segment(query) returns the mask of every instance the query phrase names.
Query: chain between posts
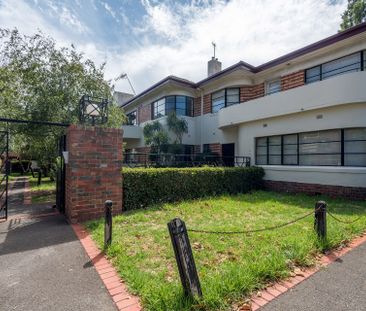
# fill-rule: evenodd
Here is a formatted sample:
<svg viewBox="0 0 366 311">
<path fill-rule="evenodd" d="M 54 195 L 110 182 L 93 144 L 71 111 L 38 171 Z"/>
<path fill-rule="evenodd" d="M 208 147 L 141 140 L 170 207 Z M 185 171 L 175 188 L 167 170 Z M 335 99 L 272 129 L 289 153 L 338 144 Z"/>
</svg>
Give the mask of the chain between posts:
<svg viewBox="0 0 366 311">
<path fill-rule="evenodd" d="M 356 219 L 352 221 L 345 221 L 340 219 L 330 212 L 328 210 L 327 214 L 328 213 L 330 217 L 339 222 L 345 224 L 352 224 L 356 222 L 362 218 L 364 216 L 360 216 Z"/>
<path fill-rule="evenodd" d="M 312 211 L 302 216 L 288 222 L 273 226 L 264 228 L 247 230 L 241 231 L 213 231 L 209 230 L 191 229 L 187 229 L 188 232 L 192 232 L 208 234 L 229 234 L 227 235 L 236 234 L 248 234 L 260 232 L 273 230 L 281 228 L 295 223 L 307 217 L 308 217 L 314 213 L 314 211 Z M 318 207 L 315 211 L 315 213 L 322 208 Z"/>
</svg>

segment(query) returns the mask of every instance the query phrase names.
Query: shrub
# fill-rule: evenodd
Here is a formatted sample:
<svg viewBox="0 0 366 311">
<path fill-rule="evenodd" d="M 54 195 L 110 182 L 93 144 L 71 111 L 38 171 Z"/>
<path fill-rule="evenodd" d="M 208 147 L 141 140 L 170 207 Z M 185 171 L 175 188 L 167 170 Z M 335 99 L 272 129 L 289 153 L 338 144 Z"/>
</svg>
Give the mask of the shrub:
<svg viewBox="0 0 366 311">
<path fill-rule="evenodd" d="M 213 196 L 227 193 L 231 194 L 242 193 L 261 188 L 264 172 L 262 168 L 256 167 L 241 168 L 235 167 L 230 168 L 214 167 L 201 167 L 198 168 L 123 168 L 123 182 L 124 210 L 130 210 L 145 207 L 157 203 L 172 202 L 209 196 Z"/>
</svg>

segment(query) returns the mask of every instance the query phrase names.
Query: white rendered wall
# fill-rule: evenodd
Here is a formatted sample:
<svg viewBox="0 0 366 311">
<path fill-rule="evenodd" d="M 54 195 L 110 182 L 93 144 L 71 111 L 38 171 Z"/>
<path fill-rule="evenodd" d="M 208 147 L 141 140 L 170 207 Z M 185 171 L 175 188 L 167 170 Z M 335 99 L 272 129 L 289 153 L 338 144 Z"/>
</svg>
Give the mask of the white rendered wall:
<svg viewBox="0 0 366 311">
<path fill-rule="evenodd" d="M 263 136 L 277 135 L 338 128 L 361 127 L 366 127 L 366 99 L 363 103 L 339 105 L 334 107 L 319 109 L 311 111 L 301 112 L 294 114 L 241 124 L 238 129 L 238 139 L 237 154 L 251 156 L 251 164 L 255 164 L 255 138 Z M 267 165 L 263 166 L 266 173 L 265 179 L 271 180 L 336 185 L 358 187 L 366 187 L 366 168 L 336 167 L 315 167 L 293 166 L 271 166 Z"/>
</svg>

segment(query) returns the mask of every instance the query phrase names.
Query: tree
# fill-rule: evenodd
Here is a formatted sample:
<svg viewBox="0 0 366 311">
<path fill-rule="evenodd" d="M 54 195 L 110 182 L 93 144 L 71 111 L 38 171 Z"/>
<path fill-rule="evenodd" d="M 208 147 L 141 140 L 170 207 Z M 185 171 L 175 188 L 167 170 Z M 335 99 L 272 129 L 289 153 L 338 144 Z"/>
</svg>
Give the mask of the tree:
<svg viewBox="0 0 366 311">
<path fill-rule="evenodd" d="M 176 137 L 175 141 L 173 142 L 176 144 L 182 144 L 183 135 L 188 132 L 188 125 L 186 120 L 184 119 L 178 118 L 175 112 L 173 112 L 168 114 L 167 120 L 167 124 L 169 131 L 172 131 Z"/>
<path fill-rule="evenodd" d="M 156 149 L 157 153 L 161 152 L 163 146 L 168 144 L 169 141 L 167 132 L 165 131 L 163 126 L 162 125 L 159 121 L 154 121 L 154 122 L 146 124 L 143 129 L 143 132 L 146 144 Z"/>
<path fill-rule="evenodd" d="M 112 95 L 113 87 L 104 78 L 105 63 L 97 67 L 92 60 L 85 58 L 83 54 L 76 51 L 75 46 L 59 48 L 53 39 L 44 35 L 40 32 L 30 36 L 20 34 L 18 30 L 0 29 L 0 117 L 13 118 L 25 120 L 36 120 L 69 123 L 78 123 L 79 101 L 81 96 L 85 94 L 114 100 Z M 26 125 L 10 124 L 12 147 L 15 152 L 29 159 L 34 159 L 45 165 L 57 156 L 57 141 L 63 130 L 59 128 L 35 125 Z M 108 127 L 120 127 L 124 118 L 124 114 L 119 107 L 113 103 L 109 107 L 109 114 Z"/>
<path fill-rule="evenodd" d="M 340 26 L 341 30 L 345 30 L 351 27 L 366 21 L 366 0 L 348 0 L 348 3 L 347 8 L 343 14 L 342 15 L 342 22 Z"/>
</svg>

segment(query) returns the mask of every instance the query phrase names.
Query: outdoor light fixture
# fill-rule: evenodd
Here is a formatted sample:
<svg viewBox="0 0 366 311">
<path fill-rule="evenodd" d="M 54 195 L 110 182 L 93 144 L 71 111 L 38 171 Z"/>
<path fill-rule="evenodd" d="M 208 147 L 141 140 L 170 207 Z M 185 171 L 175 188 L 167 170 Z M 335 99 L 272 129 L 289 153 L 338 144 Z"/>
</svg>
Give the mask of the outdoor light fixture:
<svg viewBox="0 0 366 311">
<path fill-rule="evenodd" d="M 83 95 L 79 103 L 79 119 L 80 123 L 85 124 L 91 124 L 93 127 L 97 124 L 103 124 L 107 122 L 108 118 L 108 100 L 106 99 L 91 97 L 87 95 Z"/>
</svg>

